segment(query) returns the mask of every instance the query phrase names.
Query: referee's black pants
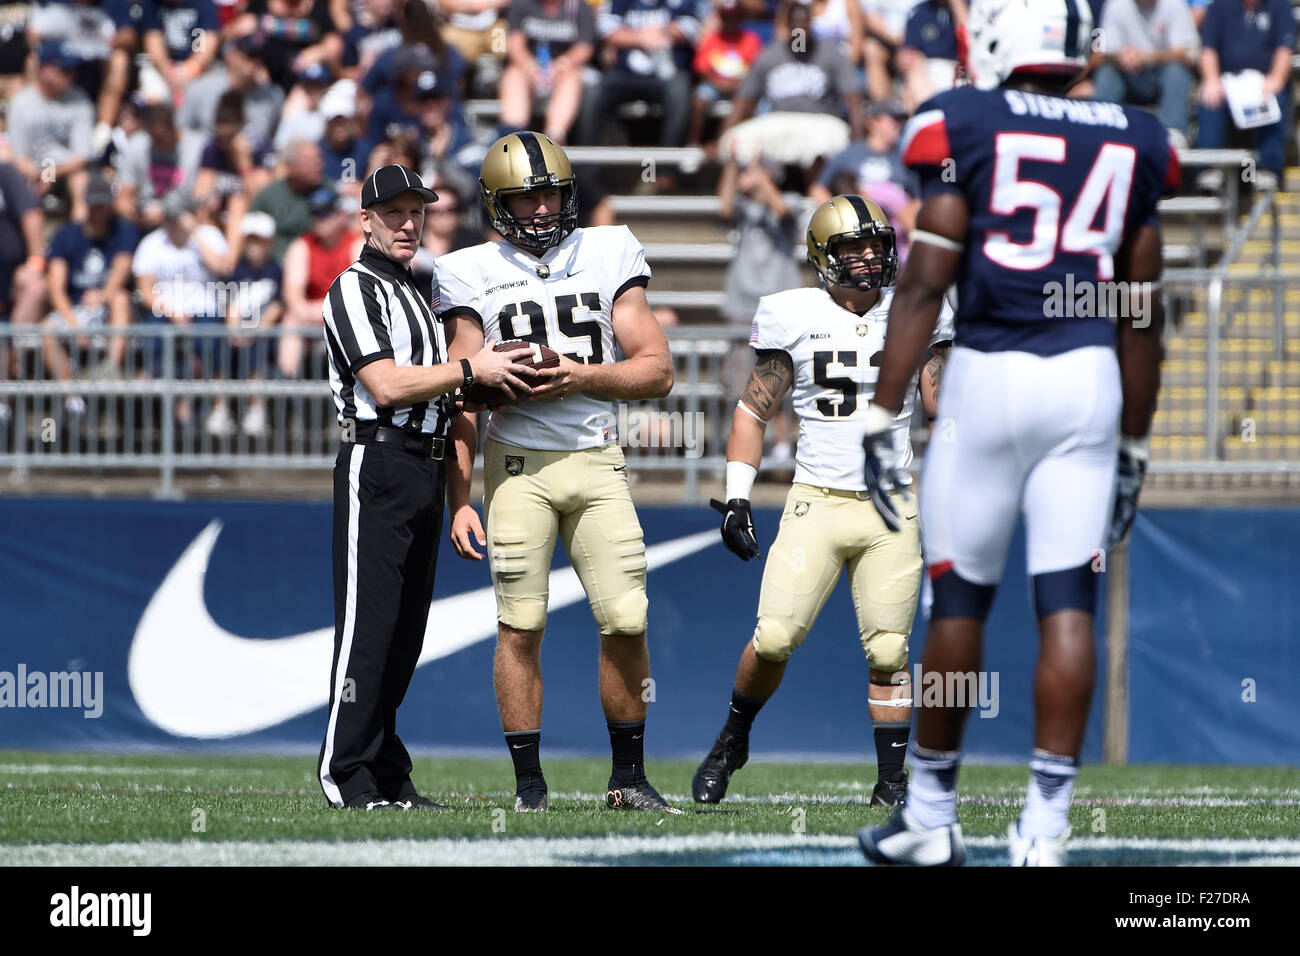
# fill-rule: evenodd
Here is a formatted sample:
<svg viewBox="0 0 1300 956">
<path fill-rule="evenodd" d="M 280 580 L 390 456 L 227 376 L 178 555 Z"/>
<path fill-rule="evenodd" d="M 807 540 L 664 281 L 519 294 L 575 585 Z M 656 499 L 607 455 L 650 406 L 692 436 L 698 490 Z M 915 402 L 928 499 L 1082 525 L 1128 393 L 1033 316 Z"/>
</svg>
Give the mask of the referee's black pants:
<svg viewBox="0 0 1300 956">
<path fill-rule="evenodd" d="M 444 510 L 445 480 L 443 462 L 419 457 L 396 445 L 343 443 L 334 468 L 333 550 L 335 634 L 329 718 L 317 771 L 326 797 L 338 807 L 363 794 L 376 791 L 391 801 L 410 792 L 411 758 L 396 732 L 396 715 L 415 669 L 421 650 L 433 589 Z"/>
</svg>

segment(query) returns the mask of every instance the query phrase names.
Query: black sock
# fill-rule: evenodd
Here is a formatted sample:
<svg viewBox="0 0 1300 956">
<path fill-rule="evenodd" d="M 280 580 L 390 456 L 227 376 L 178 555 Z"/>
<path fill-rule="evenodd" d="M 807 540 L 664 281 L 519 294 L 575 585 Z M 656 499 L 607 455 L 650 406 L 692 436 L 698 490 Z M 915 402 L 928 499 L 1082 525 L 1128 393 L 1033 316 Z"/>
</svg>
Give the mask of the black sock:
<svg viewBox="0 0 1300 956">
<path fill-rule="evenodd" d="M 514 765 L 516 778 L 520 778 L 541 772 L 540 757 L 540 729 L 529 731 L 506 732 L 504 736 Z"/>
<path fill-rule="evenodd" d="M 902 778 L 910 728 L 910 722 L 895 722 L 873 721 L 873 727 L 878 767 L 878 776 L 881 781 L 897 781 Z"/>
<path fill-rule="evenodd" d="M 611 745 L 613 769 L 612 776 L 615 780 L 628 782 L 638 774 L 644 772 L 644 742 L 645 720 L 637 721 L 607 722 Z"/>
<path fill-rule="evenodd" d="M 755 718 L 766 701 L 755 698 L 746 697 L 737 690 L 733 689 L 726 723 L 724 727 L 725 732 L 739 736 L 748 736 Z"/>
</svg>

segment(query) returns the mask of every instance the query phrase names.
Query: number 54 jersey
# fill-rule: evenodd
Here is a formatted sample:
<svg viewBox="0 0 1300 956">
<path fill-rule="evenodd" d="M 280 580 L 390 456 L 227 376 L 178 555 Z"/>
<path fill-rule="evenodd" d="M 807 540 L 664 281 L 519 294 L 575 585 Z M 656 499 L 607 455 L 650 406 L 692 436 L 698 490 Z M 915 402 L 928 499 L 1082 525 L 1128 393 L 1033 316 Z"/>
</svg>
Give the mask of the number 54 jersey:
<svg viewBox="0 0 1300 956">
<path fill-rule="evenodd" d="M 893 291 L 884 288 L 876 305 L 862 315 L 844 309 L 822 288 L 799 288 L 761 297 L 749 340 L 755 350 L 783 350 L 790 356 L 794 368 L 793 403 L 799 426 L 794 482 L 847 491 L 864 491 L 864 409 L 874 395 Z M 891 438 L 904 468 L 913 460 L 909 430 L 917 384 L 914 374 L 903 409 L 894 421 Z M 945 298 L 931 344 L 949 341 L 953 338 L 953 312 Z"/>
<path fill-rule="evenodd" d="M 920 106 L 903 131 L 902 161 L 919 175 L 923 199 L 948 192 L 964 197 L 971 216 L 957 291 L 956 345 L 983 351 L 1021 351 L 1046 356 L 1089 346 L 1114 346 L 1116 319 L 1127 319 L 1128 303 L 1115 285 L 1115 257 L 1123 241 L 1144 225 L 1158 225 L 1157 206 L 1160 196 L 1178 187 L 1180 176 L 1178 158 L 1157 118 L 1137 108 L 1002 88 L 990 90 L 964 87 L 939 94 Z"/>
<path fill-rule="evenodd" d="M 578 228 L 539 258 L 504 242 L 488 242 L 438 257 L 434 267 L 441 304 L 435 308 L 444 320 L 463 313 L 480 321 L 488 344 L 515 339 L 548 345 L 560 354 L 580 363 L 612 364 L 621 358 L 612 326 L 612 305 L 628 288 L 647 285 L 651 274 L 641 245 L 626 226 Z M 596 447 L 618 440 L 614 401 L 579 392 L 562 399 L 546 399 L 503 408 L 490 414 L 487 436 L 505 444 L 537 450 L 572 450 Z"/>
</svg>

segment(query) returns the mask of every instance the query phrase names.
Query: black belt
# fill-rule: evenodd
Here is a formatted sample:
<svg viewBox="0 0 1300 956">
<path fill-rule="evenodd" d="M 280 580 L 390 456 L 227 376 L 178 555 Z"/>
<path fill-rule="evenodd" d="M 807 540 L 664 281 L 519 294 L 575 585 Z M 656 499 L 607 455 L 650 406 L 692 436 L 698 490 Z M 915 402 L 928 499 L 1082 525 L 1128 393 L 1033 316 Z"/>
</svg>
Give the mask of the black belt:
<svg viewBox="0 0 1300 956">
<path fill-rule="evenodd" d="M 413 434 L 397 427 L 360 422 L 356 430 L 356 443 L 361 444 L 381 443 L 399 446 L 406 452 L 425 459 L 442 460 L 445 454 L 446 442 L 444 438 L 429 435 Z"/>
</svg>

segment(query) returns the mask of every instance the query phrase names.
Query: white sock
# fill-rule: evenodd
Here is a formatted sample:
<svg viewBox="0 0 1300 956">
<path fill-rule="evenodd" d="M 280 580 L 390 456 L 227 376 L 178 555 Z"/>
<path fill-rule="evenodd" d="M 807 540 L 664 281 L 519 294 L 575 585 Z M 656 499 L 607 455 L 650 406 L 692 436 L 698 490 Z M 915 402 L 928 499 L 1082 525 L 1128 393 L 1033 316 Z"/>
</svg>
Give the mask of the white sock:
<svg viewBox="0 0 1300 956">
<path fill-rule="evenodd" d="M 1073 788 L 1078 772 L 1078 760 L 1073 757 L 1055 754 L 1035 748 L 1030 764 L 1031 772 L 1024 809 L 1020 817 L 1018 827 L 1020 835 L 1024 837 L 1055 837 L 1060 835 L 1068 825 L 1068 814 Z"/>
<path fill-rule="evenodd" d="M 931 829 L 946 826 L 957 822 L 955 781 L 961 758 L 961 752 L 932 750 L 919 746 L 913 741 L 910 755 L 912 767 L 907 797 L 903 809 L 904 819 L 909 825 Z"/>
</svg>

